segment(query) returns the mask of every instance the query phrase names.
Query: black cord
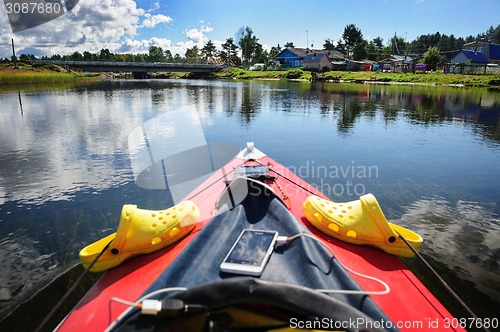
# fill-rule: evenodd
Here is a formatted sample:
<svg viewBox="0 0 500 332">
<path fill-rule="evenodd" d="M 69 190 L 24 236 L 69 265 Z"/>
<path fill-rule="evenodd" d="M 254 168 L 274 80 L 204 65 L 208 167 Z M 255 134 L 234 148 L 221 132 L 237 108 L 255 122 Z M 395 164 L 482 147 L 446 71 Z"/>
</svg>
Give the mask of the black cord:
<svg viewBox="0 0 500 332">
<path fill-rule="evenodd" d="M 42 330 L 59 309 L 62 305 L 75 290 L 79 285 L 90 270 L 110 245 L 113 240 L 111 240 L 94 259 L 79 277 L 66 292 L 63 296 L 53 308 L 51 311 L 40 324 L 34 332 L 41 332 Z M 228 175 L 235 171 L 233 169 L 228 174 L 224 173 L 224 175 L 195 194 L 188 198 L 188 200 L 195 197 L 223 179 Z M 242 164 L 244 164 L 248 161 L 246 161 Z"/>
<path fill-rule="evenodd" d="M 288 181 L 298 187 L 302 189 L 311 194 L 316 195 L 316 193 L 309 189 L 301 185 L 289 178 L 279 173 L 271 168 L 269 168 L 269 171 L 271 171 L 274 173 L 278 176 Z M 267 166 L 257 160 L 252 160 L 255 162 L 263 166 Z"/>
<path fill-rule="evenodd" d="M 102 255 L 108 248 L 113 241 L 112 239 L 101 251 L 88 266 L 84 271 L 66 292 L 62 297 L 52 309 L 51 311 L 40 324 L 34 332 L 40 332 L 55 314 L 64 303 L 80 284 L 84 278 Z"/>
<path fill-rule="evenodd" d="M 41 323 L 35 331 L 36 332 L 40 332 L 61 306 L 74 291 L 82 281 L 89 271 L 110 245 L 113 240 L 111 240 L 94 259 L 79 277 L 67 291 Z M 470 314 L 472 318 L 479 318 L 475 314 L 467 305 L 451 288 L 446 282 L 418 252 L 413 247 L 400 233 L 395 230 L 395 231 L 421 262 L 425 265 L 444 287 L 455 299 L 462 307 L 466 311 Z M 232 173 L 234 169 L 225 175 L 225 171 L 224 175 L 187 199 L 192 199 Z M 290 182 L 291 183 L 312 194 L 316 194 L 315 193 L 292 180 L 271 169 L 269 170 Z M 489 332 L 490 330 L 483 327 L 482 330 Z M 264 165 L 256 160 L 255 160 L 258 164 Z M 247 160 L 242 165 L 249 161 Z"/>
<path fill-rule="evenodd" d="M 442 285 L 449 293 L 461 306 L 471 317 L 471 318 L 478 319 L 477 315 L 473 312 L 467 304 L 460 298 L 440 275 L 434 269 L 420 253 L 409 243 L 405 237 L 398 232 L 399 231 L 394 230 L 416 256 L 430 271 L 438 280 Z M 484 327 L 480 328 L 485 331 L 489 332 L 490 330 Z"/>
<path fill-rule="evenodd" d="M 84 278 L 102 255 L 108 248 L 113 240 L 111 240 L 94 259 L 79 277 L 66 292 L 63 296 L 53 308 L 51 311 L 40 324 L 34 332 L 41 332 L 42 330 L 59 309 L 62 305 L 75 290 L 77 288 Z M 188 200 L 195 197 L 223 179 L 228 175 L 235 171 L 233 168 L 229 173 L 225 174 L 220 178 L 218 179 L 190 197 L 189 196 Z M 246 162 L 242 163 L 245 164 Z"/>
<path fill-rule="evenodd" d="M 223 176 L 217 179 L 213 182 L 208 185 L 207 186 L 196 193 L 187 198 L 186 200 L 190 200 L 205 191 L 211 187 L 216 184 L 223 179 L 224 179 L 229 175 L 234 172 L 236 168 L 233 168 L 232 170 L 227 173 L 223 172 Z M 248 161 L 245 161 L 245 162 L 235 167 L 238 167 L 243 165 Z"/>
<path fill-rule="evenodd" d="M 432 267 L 413 247 L 400 233 L 395 230 L 395 231 L 401 238 L 410 249 L 416 256 L 431 272 L 438 280 L 443 286 L 461 306 L 472 318 L 478 319 L 477 315 L 473 312 L 467 304 L 460 298 L 458 294 L 456 294 L 446 282 Z M 269 169 L 279 176 L 285 179 L 293 184 L 310 193 L 315 195 L 315 193 L 292 180 L 287 177 L 280 174 L 272 169 Z M 490 330 L 484 327 L 483 326 L 482 330 L 489 332 Z M 261 165 L 263 164 L 257 161 Z"/>
<path fill-rule="evenodd" d="M 410 249 L 416 256 L 431 272 L 438 280 L 443 286 L 461 306 L 472 318 L 478 319 L 477 315 L 473 312 L 467 304 L 460 298 L 458 294 L 456 294 L 446 282 L 432 267 L 413 247 L 400 233 L 395 230 L 395 231 L 401 238 Z M 315 193 L 292 180 L 271 169 L 269 169 L 279 176 L 285 179 L 293 184 L 310 193 L 315 195 Z M 483 326 L 482 330 L 489 332 L 490 330 L 484 327 Z M 257 161 L 259 163 L 262 165 L 261 163 Z"/>
<path fill-rule="evenodd" d="M 284 176 L 277 172 L 272 169 L 269 170 L 273 172 L 277 175 L 293 184 L 302 189 L 311 194 L 316 195 L 316 193 L 292 180 L 289 178 L 285 176 Z"/>
</svg>

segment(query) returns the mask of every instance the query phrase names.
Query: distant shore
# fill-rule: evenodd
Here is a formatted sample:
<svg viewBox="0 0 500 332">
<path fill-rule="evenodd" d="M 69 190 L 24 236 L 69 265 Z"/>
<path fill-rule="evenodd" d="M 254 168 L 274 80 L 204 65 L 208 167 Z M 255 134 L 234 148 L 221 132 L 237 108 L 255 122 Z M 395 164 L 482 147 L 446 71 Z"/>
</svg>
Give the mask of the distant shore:
<svg viewBox="0 0 500 332">
<path fill-rule="evenodd" d="M 331 71 L 315 75 L 318 81 L 333 82 L 344 82 L 386 84 L 422 85 L 445 86 L 478 87 L 500 89 L 500 73 L 479 75 L 455 74 L 445 74 L 441 72 L 421 73 L 389 73 L 365 71 L 352 72 L 338 71 Z M 34 67 L 20 63 L 16 69 L 10 64 L 0 64 L 0 86 L 61 83 L 67 83 L 81 81 L 128 77 L 123 74 L 87 73 L 67 71 L 57 66 Z M 217 79 L 234 79 L 247 80 L 251 79 L 268 80 L 293 80 L 312 81 L 312 72 L 296 69 L 273 71 L 253 71 L 236 68 L 226 68 L 210 77 Z M 153 78 L 190 78 L 188 73 L 156 73 Z"/>
<path fill-rule="evenodd" d="M 323 73 L 317 73 L 317 81 L 334 82 L 344 82 L 363 83 L 386 84 L 422 85 L 445 86 L 480 87 L 493 88 L 500 88 L 500 73 L 479 75 L 455 74 L 445 74 L 441 72 L 421 73 L 390 73 L 367 71 L 345 72 L 347 71 L 331 71 Z M 311 72 L 294 69 L 287 71 L 253 71 L 231 68 L 225 72 L 215 73 L 216 77 L 221 78 L 244 79 L 289 79 L 312 80 Z"/>
</svg>

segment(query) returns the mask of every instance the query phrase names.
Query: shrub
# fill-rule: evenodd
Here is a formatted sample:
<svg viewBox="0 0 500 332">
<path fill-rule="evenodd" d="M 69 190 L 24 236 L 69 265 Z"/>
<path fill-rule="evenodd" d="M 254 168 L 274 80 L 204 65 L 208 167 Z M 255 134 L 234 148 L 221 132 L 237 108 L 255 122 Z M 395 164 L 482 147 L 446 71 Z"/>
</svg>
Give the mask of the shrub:
<svg viewBox="0 0 500 332">
<path fill-rule="evenodd" d="M 292 70 L 288 70 L 285 74 L 284 77 L 288 79 L 295 79 L 299 78 L 303 75 L 303 71 L 300 69 L 290 69 Z"/>
<path fill-rule="evenodd" d="M 500 86 L 500 79 L 493 79 L 489 81 L 489 85 L 496 86 Z"/>
</svg>

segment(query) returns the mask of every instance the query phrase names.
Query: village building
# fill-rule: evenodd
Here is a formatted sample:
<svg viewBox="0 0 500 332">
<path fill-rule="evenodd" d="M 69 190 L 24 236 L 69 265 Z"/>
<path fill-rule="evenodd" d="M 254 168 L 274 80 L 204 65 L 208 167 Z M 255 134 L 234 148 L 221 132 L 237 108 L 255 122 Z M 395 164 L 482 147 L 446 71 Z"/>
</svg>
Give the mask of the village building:
<svg viewBox="0 0 500 332">
<path fill-rule="evenodd" d="M 310 53 L 308 54 L 307 54 L 303 61 L 303 68 L 306 70 L 322 71 L 326 70 L 330 70 L 332 66 L 331 60 L 329 58 L 327 54 L 319 53 Z"/>
<path fill-rule="evenodd" d="M 482 53 L 464 49 L 463 49 L 454 54 L 451 60 L 449 70 L 445 69 L 445 71 L 457 73 L 467 73 L 482 72 L 486 73 L 486 69 L 489 62 L 487 57 Z"/>
<path fill-rule="evenodd" d="M 391 56 L 383 61 L 384 62 L 379 63 L 379 68 L 385 71 L 398 72 L 409 72 L 413 71 L 413 65 L 415 61 L 412 57 L 408 56 L 398 55 L 391 55 Z"/>
<path fill-rule="evenodd" d="M 487 58 L 489 63 L 498 64 L 500 65 L 500 45 L 486 42 L 484 41 L 476 41 L 470 43 L 464 44 L 463 49 L 471 51 L 478 53 L 482 53 Z"/>
<path fill-rule="evenodd" d="M 283 67 L 288 68 L 301 68 L 308 69 L 305 67 L 311 67 L 318 68 L 318 64 L 321 66 L 319 70 L 323 69 L 325 65 L 331 68 L 331 63 L 334 62 L 345 61 L 345 56 L 341 53 L 335 50 L 314 50 L 303 48 L 287 48 L 283 50 L 275 57 L 275 61 Z M 304 64 L 305 60 L 308 55 L 310 55 L 306 63 L 307 65 Z M 326 64 L 325 60 L 328 59 L 330 63 Z M 319 55 L 326 55 L 326 58 L 325 58 Z"/>
<path fill-rule="evenodd" d="M 482 53 L 464 49 L 458 51 L 452 58 L 450 62 L 452 63 L 450 64 L 465 64 L 480 65 L 484 65 L 488 63 L 489 62 L 487 57 Z"/>
</svg>

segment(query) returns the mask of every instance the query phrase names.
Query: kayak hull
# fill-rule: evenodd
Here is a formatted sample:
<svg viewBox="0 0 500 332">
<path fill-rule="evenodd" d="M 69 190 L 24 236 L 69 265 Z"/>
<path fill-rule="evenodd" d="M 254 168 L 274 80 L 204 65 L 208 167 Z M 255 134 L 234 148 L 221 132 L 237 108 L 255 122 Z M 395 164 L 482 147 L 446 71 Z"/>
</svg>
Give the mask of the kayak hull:
<svg viewBox="0 0 500 332">
<path fill-rule="evenodd" d="M 250 162 L 259 165 L 267 165 L 276 181 L 268 184 L 283 202 L 290 213 L 301 225 L 327 246 L 339 261 L 350 269 L 369 276 L 375 276 L 388 284 L 392 291 L 385 295 L 370 295 L 374 302 L 401 331 L 421 331 L 429 328 L 430 322 L 444 323 L 445 319 L 454 319 L 451 314 L 401 261 L 398 257 L 393 256 L 375 248 L 347 243 L 331 237 L 321 232 L 308 221 L 302 209 L 302 205 L 311 194 L 326 198 L 323 194 L 285 167 L 267 156 L 261 154 L 258 159 Z M 214 174 L 185 198 L 194 202 L 200 211 L 199 222 L 195 224 L 193 230 L 175 244 L 150 254 L 132 258 L 127 262 L 106 272 L 95 285 L 59 325 L 58 331 L 103 331 L 121 314 L 128 308 L 121 303 L 112 302 L 111 298 L 116 297 L 135 302 L 145 292 L 185 249 L 210 221 L 214 216 L 218 199 L 227 186 L 227 177 L 237 167 L 248 161 L 235 158 Z M 362 290 L 380 290 L 380 284 L 368 279 L 349 273 Z M 440 331 L 452 330 L 465 331 L 462 329 L 446 329 L 441 325 Z"/>
</svg>

